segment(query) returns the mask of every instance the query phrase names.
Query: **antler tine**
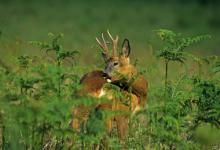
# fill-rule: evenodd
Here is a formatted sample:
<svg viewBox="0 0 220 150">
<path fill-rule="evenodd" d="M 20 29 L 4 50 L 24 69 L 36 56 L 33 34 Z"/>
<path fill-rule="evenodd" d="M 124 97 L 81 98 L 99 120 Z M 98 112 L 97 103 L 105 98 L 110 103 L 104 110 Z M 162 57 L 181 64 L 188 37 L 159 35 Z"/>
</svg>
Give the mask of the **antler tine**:
<svg viewBox="0 0 220 150">
<path fill-rule="evenodd" d="M 104 35 L 102 32 L 102 37 L 103 43 L 99 41 L 99 40 L 96 36 L 96 40 L 101 48 L 102 48 L 106 56 L 107 54 L 108 56 L 108 51 L 109 51 L 104 37 Z"/>
<path fill-rule="evenodd" d="M 117 48 L 118 40 L 119 38 L 117 34 L 116 39 L 113 39 L 112 35 L 110 33 L 108 29 L 107 32 L 112 42 L 113 46 L 113 56 L 116 56 L 117 54 Z"/>
<path fill-rule="evenodd" d="M 102 45 L 98 38 L 96 36 L 96 40 L 100 47 L 102 48 Z"/>
<path fill-rule="evenodd" d="M 113 37 L 112 36 L 109 31 L 108 29 L 107 32 L 112 41 L 114 41 Z"/>
<path fill-rule="evenodd" d="M 105 46 L 107 46 L 104 36 L 103 32 L 102 35 L 102 39 L 104 43 Z"/>
</svg>

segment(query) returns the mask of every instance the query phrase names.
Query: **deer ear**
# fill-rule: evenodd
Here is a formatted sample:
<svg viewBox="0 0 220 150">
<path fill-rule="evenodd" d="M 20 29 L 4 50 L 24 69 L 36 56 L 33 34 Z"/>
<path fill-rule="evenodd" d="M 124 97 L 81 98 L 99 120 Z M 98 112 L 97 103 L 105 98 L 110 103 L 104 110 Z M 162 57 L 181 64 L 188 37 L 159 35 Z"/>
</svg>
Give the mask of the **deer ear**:
<svg viewBox="0 0 220 150">
<path fill-rule="evenodd" d="M 125 57 L 129 57 L 130 53 L 130 47 L 129 40 L 128 39 L 124 39 L 122 46 L 122 55 Z"/>
</svg>

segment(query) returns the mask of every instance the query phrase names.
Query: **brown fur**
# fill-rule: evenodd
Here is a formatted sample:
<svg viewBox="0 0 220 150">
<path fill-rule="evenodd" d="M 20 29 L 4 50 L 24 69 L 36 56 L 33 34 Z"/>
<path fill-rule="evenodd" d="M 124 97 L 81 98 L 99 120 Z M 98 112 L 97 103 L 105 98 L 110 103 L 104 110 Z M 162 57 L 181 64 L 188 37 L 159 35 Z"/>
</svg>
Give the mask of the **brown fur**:
<svg viewBox="0 0 220 150">
<path fill-rule="evenodd" d="M 71 126 L 75 129 L 79 131 L 80 129 L 80 122 L 85 121 L 88 119 L 89 112 L 93 109 L 98 108 L 98 109 L 111 110 L 121 110 L 129 112 L 131 108 L 131 112 L 132 110 L 133 112 L 138 104 L 138 100 L 137 96 L 133 94 L 129 94 L 126 90 L 122 91 L 122 92 L 125 96 L 126 97 L 131 100 L 131 105 L 130 107 L 123 104 L 113 95 L 109 94 L 107 96 L 113 101 L 109 104 L 104 104 L 104 103 L 94 106 L 87 106 L 81 105 L 73 109 L 72 113 L 73 117 L 71 122 Z M 103 72 L 101 71 L 96 70 L 86 74 L 82 77 L 81 82 L 82 88 L 77 92 L 79 96 L 84 96 L 88 95 L 93 96 L 98 98 L 101 92 L 101 90 L 107 82 L 106 78 Z M 125 139 L 128 126 L 128 118 L 130 118 L 126 115 L 120 115 L 113 118 L 106 118 L 106 123 L 109 134 L 110 133 L 112 129 L 112 125 L 115 119 L 119 137 L 123 141 Z M 123 119 L 124 121 L 120 120 Z M 111 92 L 110 90 L 109 93 Z"/>
<path fill-rule="evenodd" d="M 104 84 L 107 83 L 107 78 L 106 80 L 105 75 L 102 71 L 96 70 L 97 71 L 93 71 L 84 75 L 80 81 L 80 83 L 83 87 L 78 91 L 78 95 L 81 96 L 88 94 L 92 96 L 98 97 L 98 95 L 99 95 Z"/>
<path fill-rule="evenodd" d="M 106 47 L 104 37 L 103 40 L 104 44 L 102 44 L 99 40 L 98 42 L 102 49 L 104 46 L 103 57 L 106 63 L 106 66 L 104 72 L 108 74 L 111 77 L 112 83 L 120 87 L 122 91 L 126 91 L 127 93 L 131 92 L 132 94 L 131 102 L 130 107 L 131 105 L 131 110 L 133 114 L 144 108 L 147 100 L 148 83 L 144 76 L 139 74 L 135 67 L 131 64 L 130 63 L 130 57 L 129 59 L 130 51 L 130 47 L 129 40 L 125 39 L 123 43 L 121 52 L 117 53 L 117 49 L 114 49 L 114 47 L 117 47 L 117 43 L 118 39 L 113 39 L 109 32 L 108 33 L 112 41 L 113 47 L 113 51 L 112 56 L 110 53 L 109 55 L 108 47 Z M 118 130 L 122 129 L 121 130 L 121 138 L 125 137 L 127 128 L 126 129 L 128 118 L 129 117 L 125 115 L 121 117 L 119 118 L 121 119 L 116 119 L 117 124 L 119 124 Z"/>
<path fill-rule="evenodd" d="M 148 83 L 147 82 L 143 75 L 139 75 L 135 67 L 130 64 L 129 56 L 130 52 L 130 47 L 129 40 L 125 39 L 122 46 L 122 50 L 119 56 L 117 55 L 117 51 L 118 35 L 114 40 L 108 30 L 107 32 L 112 42 L 112 55 L 109 54 L 109 50 L 103 34 L 102 35 L 102 43 L 97 37 L 96 39 L 99 45 L 103 50 L 102 54 L 106 64 L 105 73 L 106 74 L 111 77 L 112 84 L 119 86 L 121 90 L 121 92 L 125 97 L 131 101 L 130 106 L 126 106 L 125 104 L 121 103 L 117 96 L 112 95 L 111 91 L 106 91 L 107 97 L 113 102 L 110 104 L 101 104 L 95 107 L 97 108 L 115 110 L 124 110 L 129 111 L 130 109 L 133 114 L 138 111 L 145 106 L 147 98 Z M 100 93 L 102 92 L 102 89 L 107 82 L 105 77 L 103 77 L 103 71 L 94 71 L 84 75 L 81 81 L 82 87 L 83 88 L 79 91 L 79 95 L 90 95 L 96 97 L 100 97 Z M 113 118 L 107 118 L 106 124 L 107 122 L 108 131 L 110 132 L 112 128 L 112 121 L 115 120 L 117 126 L 119 138 L 123 141 L 125 139 L 128 126 L 129 119 L 129 115 L 121 115 Z M 73 110 L 73 116 L 79 116 L 83 109 L 83 105 L 79 110 Z M 72 127 L 78 127 L 73 121 Z M 79 121 L 77 120 L 74 122 L 79 123 Z M 90 107 L 85 109 L 91 109 Z M 131 93 L 129 92 L 131 88 Z"/>
<path fill-rule="evenodd" d="M 120 80 L 116 80 L 111 83 L 118 86 L 122 89 L 122 90 L 132 92 L 130 93 L 133 93 L 131 94 L 136 96 L 136 97 L 132 99 L 135 99 L 130 102 L 132 102 L 131 105 L 136 107 L 143 108 L 145 107 L 147 100 L 147 95 L 148 83 L 143 75 L 139 75 L 135 80 L 130 83 L 127 82 L 122 79 Z M 132 109 L 132 110 L 136 110 L 134 109 L 136 108 Z"/>
<path fill-rule="evenodd" d="M 148 82 L 147 81 L 143 75 L 139 75 L 135 67 L 129 62 L 129 58 L 126 58 L 122 56 L 119 57 L 115 56 L 114 57 L 110 59 L 108 63 L 110 63 L 113 61 L 114 61 L 118 60 L 120 65 L 119 66 L 115 72 L 113 72 L 111 77 L 112 83 L 118 86 L 124 90 L 128 90 L 128 88 L 130 88 L 132 89 L 132 93 L 136 95 L 138 97 L 140 106 L 143 108 L 145 106 L 147 99 Z M 126 81 L 125 79 L 126 77 Z"/>
<path fill-rule="evenodd" d="M 107 83 L 106 79 L 102 76 L 104 76 L 104 73 L 101 71 L 96 70 L 86 74 L 81 78 L 80 83 L 83 86 L 78 90 L 77 95 L 80 96 L 89 96 L 87 95 L 93 96 L 98 98 L 101 92 L 101 90 L 105 83 Z M 88 117 L 90 110 L 94 108 L 96 106 L 90 107 L 82 105 L 79 106 L 75 108 L 74 108 L 72 113 L 73 117 L 71 122 L 71 126 L 76 129 L 79 130 L 80 124 L 80 120 L 82 121 L 86 121 Z"/>
</svg>

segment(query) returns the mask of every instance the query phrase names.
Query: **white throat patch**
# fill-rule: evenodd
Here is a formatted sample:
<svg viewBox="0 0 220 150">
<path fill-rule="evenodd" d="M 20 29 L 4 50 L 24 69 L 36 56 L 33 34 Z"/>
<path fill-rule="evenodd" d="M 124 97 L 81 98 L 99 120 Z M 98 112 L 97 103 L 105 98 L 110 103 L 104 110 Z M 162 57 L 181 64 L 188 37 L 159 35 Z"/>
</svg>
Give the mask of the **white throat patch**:
<svg viewBox="0 0 220 150">
<path fill-rule="evenodd" d="M 105 92 L 103 89 L 104 88 L 102 88 L 98 97 L 100 98 L 101 97 L 107 94 Z"/>
<path fill-rule="evenodd" d="M 109 79 L 106 80 L 108 81 L 106 82 L 111 83 L 111 80 Z"/>
</svg>

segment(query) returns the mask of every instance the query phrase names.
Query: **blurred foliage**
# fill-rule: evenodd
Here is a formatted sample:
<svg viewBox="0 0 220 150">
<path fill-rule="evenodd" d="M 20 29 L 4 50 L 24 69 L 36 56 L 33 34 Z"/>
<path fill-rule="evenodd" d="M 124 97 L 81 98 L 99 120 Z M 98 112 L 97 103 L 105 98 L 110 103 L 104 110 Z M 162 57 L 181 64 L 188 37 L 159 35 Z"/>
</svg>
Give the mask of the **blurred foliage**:
<svg viewBox="0 0 220 150">
<path fill-rule="evenodd" d="M 94 148 L 104 149 L 108 148 L 113 149 L 187 149 L 206 149 L 219 148 L 220 127 L 220 83 L 218 73 L 206 76 L 202 71 L 200 75 L 195 72 L 186 71 L 176 78 L 172 78 L 167 85 L 167 96 L 164 97 L 164 89 L 162 84 L 151 85 L 148 98 L 149 99 L 148 106 L 140 112 L 130 118 L 128 135 L 123 143 L 119 141 L 115 126 L 110 136 L 106 131 L 105 120 L 109 116 L 119 115 L 124 112 L 105 111 L 98 109 L 91 110 L 88 121 L 81 123 L 81 132 L 72 129 L 69 125 L 71 119 L 71 111 L 76 107 L 82 104 L 89 106 L 107 102 L 106 98 L 96 99 L 92 97 L 78 97 L 75 93 L 80 87 L 80 76 L 89 69 L 83 70 L 83 66 L 76 63 L 71 63 L 74 65 L 68 65 L 64 62 L 67 57 L 71 57 L 70 61 L 73 62 L 78 51 L 65 51 L 60 43 L 61 34 L 56 35 L 50 34 L 52 38 L 50 42 L 30 42 L 33 44 L 39 46 L 42 51 L 46 53 L 46 57 L 50 57 L 53 61 L 46 60 L 42 61 L 45 56 L 38 57 L 25 55 L 19 56 L 16 60 L 17 64 L 7 72 L 4 66 L 0 67 L 0 100 L 0 144 L 2 149 L 96 149 Z M 164 49 L 170 52 L 172 60 L 178 60 L 179 55 L 171 55 L 176 51 L 180 53 L 181 59 L 186 63 L 189 59 L 183 59 L 183 48 L 206 37 L 201 36 L 190 38 L 182 38 L 181 34 L 177 34 L 169 30 L 158 30 L 159 35 L 169 46 Z M 198 62 L 207 62 L 205 63 L 199 63 L 201 68 L 207 64 L 211 64 L 211 68 L 215 67 L 219 67 L 219 61 L 217 56 L 212 56 L 204 58 L 193 55 L 186 55 Z M 149 74 L 157 78 L 159 68 L 152 63 L 150 67 L 146 69 L 136 64 L 136 67 L 141 69 L 143 75 Z M 129 105 L 129 102 L 123 102 L 124 98 L 117 87 L 107 84 L 105 88 L 111 88 L 123 104 Z M 213 73 L 208 67 L 205 71 Z M 172 67 L 169 71 L 176 71 Z M 52 50 L 55 55 L 51 55 Z M 170 57 L 165 57 L 165 59 L 170 59 Z"/>
<path fill-rule="evenodd" d="M 27 45 L 27 41 L 35 39 L 38 40 L 46 40 L 43 34 L 50 32 L 58 33 L 61 32 L 66 35 L 64 43 L 68 48 L 79 49 L 82 57 L 81 62 L 88 64 L 96 62 L 96 58 L 90 56 L 99 49 L 95 44 L 95 37 L 108 29 L 113 33 L 119 34 L 121 38 L 129 38 L 134 46 L 136 46 L 131 48 L 135 51 L 135 57 L 140 59 L 140 62 L 147 67 L 143 55 L 144 53 L 147 57 L 149 53 L 148 45 L 154 45 L 153 49 L 159 49 L 161 42 L 155 38 L 151 31 L 162 27 L 186 34 L 200 35 L 202 33 L 210 33 L 214 38 L 203 43 L 192 47 L 192 50 L 198 50 L 202 55 L 211 54 L 219 54 L 218 45 L 220 39 L 219 34 L 220 33 L 219 26 L 220 23 L 219 0 L 167 0 L 166 2 L 161 0 L 128 0 L 114 1 L 105 0 L 101 1 L 97 0 L 90 1 L 86 0 L 73 0 L 75 1 L 66 0 L 62 1 L 58 0 L 49 0 L 45 1 L 41 0 L 1 0 L 0 4 L 0 30 L 2 31 L 0 51 L 4 53 L 4 57 L 7 59 L 8 55 L 16 55 L 16 57 L 24 54 L 29 55 L 39 55 L 39 51 L 34 48 Z"/>
<path fill-rule="evenodd" d="M 185 63 L 186 59 L 188 53 L 184 51 L 186 50 L 185 49 L 192 45 L 192 44 L 197 43 L 201 41 L 211 37 L 210 35 L 203 35 L 192 37 L 183 37 L 180 33 L 176 33 L 170 30 L 164 29 L 158 29 L 160 30 L 156 30 L 156 32 L 159 37 L 163 42 L 164 43 L 163 47 L 159 50 L 156 51 L 156 56 L 164 59 L 165 67 L 165 78 L 164 76 L 165 82 L 165 89 L 168 90 L 168 78 L 169 64 L 171 61 L 176 62 Z M 190 54 L 191 58 L 197 59 L 197 60 L 200 66 L 201 64 L 201 60 L 203 59 L 200 59 L 197 57 L 191 55 Z"/>
<path fill-rule="evenodd" d="M 177 34 L 172 31 L 164 29 L 160 29 L 156 31 L 156 32 L 160 39 L 165 43 L 163 47 L 160 51 L 159 49 L 157 56 L 165 59 L 165 61 L 175 61 L 179 62 L 184 63 L 186 55 L 184 54 L 185 52 L 184 50 L 191 45 L 195 43 L 197 43 L 203 40 L 212 37 L 208 35 L 204 35 L 192 37 L 182 37 L 182 35 L 181 34 Z"/>
</svg>

